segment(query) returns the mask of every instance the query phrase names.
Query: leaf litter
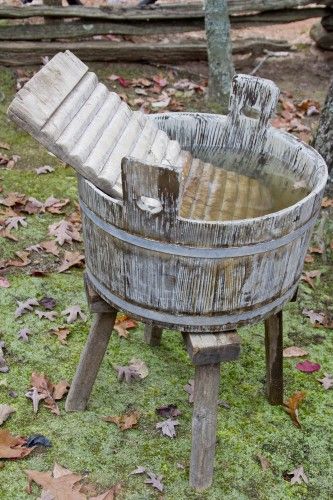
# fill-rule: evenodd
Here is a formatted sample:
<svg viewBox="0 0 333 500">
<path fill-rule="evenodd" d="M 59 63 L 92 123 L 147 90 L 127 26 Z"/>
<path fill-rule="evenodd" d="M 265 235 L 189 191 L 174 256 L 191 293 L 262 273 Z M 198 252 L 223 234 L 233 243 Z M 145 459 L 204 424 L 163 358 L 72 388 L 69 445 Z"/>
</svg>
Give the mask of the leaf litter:
<svg viewBox="0 0 333 500">
<path fill-rule="evenodd" d="M 140 418 L 140 413 L 137 411 L 133 411 L 119 416 L 108 416 L 102 417 L 102 420 L 116 424 L 120 430 L 124 431 L 132 428 L 137 426 Z"/>
<path fill-rule="evenodd" d="M 142 361 L 138 359 L 133 358 L 130 362 L 128 366 L 122 366 L 114 365 L 114 368 L 117 372 L 119 381 L 125 380 L 128 384 L 133 380 L 137 380 L 147 378 L 149 371 L 147 365 Z"/>
<path fill-rule="evenodd" d="M 293 423 L 296 427 L 301 427 L 301 424 L 299 418 L 299 411 L 298 413 L 300 403 L 302 402 L 306 395 L 305 392 L 301 391 L 297 391 L 285 402 L 284 403 L 284 408 L 287 413 L 289 413 Z"/>
</svg>

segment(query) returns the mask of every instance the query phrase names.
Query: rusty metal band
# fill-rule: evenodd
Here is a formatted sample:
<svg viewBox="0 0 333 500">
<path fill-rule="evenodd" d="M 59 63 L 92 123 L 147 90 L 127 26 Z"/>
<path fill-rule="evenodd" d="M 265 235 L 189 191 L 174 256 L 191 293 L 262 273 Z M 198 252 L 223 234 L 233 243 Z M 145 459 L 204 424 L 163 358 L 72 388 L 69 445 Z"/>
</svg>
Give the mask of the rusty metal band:
<svg viewBox="0 0 333 500">
<path fill-rule="evenodd" d="M 155 251 L 161 253 L 192 258 L 215 259 L 222 259 L 226 258 L 248 256 L 274 250 L 283 246 L 299 238 L 309 229 L 313 226 L 316 221 L 316 215 L 314 215 L 302 226 L 290 233 L 277 239 L 250 245 L 246 245 L 238 247 L 229 247 L 213 248 L 195 247 L 165 242 L 141 237 L 123 230 L 103 220 L 88 208 L 86 204 L 81 199 L 80 205 L 83 212 L 94 224 L 115 238 L 126 243 L 151 251 Z"/>
<path fill-rule="evenodd" d="M 210 316 L 202 314 L 193 315 L 179 314 L 173 314 L 143 307 L 132 303 L 114 294 L 97 279 L 90 270 L 86 266 L 86 273 L 89 281 L 97 293 L 107 302 L 116 308 L 140 318 L 146 319 L 153 322 L 182 327 L 221 327 L 222 330 L 224 326 L 251 322 L 258 318 L 262 319 L 274 310 L 279 310 L 288 301 L 294 296 L 296 289 L 298 285 L 298 281 L 281 296 L 274 300 L 262 306 L 239 313 L 226 313 L 222 315 L 212 315 Z"/>
</svg>

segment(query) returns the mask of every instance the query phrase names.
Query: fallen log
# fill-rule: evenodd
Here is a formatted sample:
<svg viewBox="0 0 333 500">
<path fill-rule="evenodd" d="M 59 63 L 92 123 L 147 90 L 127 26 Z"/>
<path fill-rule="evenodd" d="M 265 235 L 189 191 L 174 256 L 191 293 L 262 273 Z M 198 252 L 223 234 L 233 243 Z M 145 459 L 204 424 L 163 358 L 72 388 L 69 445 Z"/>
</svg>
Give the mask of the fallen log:
<svg viewBox="0 0 333 500">
<path fill-rule="evenodd" d="M 204 13 L 202 4 L 196 4 L 180 5 L 160 6 L 149 9 L 140 9 L 130 8 L 118 9 L 75 6 L 59 7 L 40 5 L 25 7 L 13 7 L 5 5 L 0 6 L 0 19 L 11 18 L 46 17 L 76 18 L 95 19 L 114 21 L 141 20 L 164 20 L 165 18 L 174 19 L 202 18 Z M 330 0 L 320 0 L 316 1 L 302 0 L 267 0 L 263 2 L 262 0 L 229 0 L 229 14 L 240 14 L 270 11 L 288 9 L 295 9 L 295 7 L 302 7 L 313 4 L 322 5 L 329 5 Z"/>
<path fill-rule="evenodd" d="M 0 64 L 14 66 L 40 64 L 43 56 L 52 56 L 61 51 L 68 49 L 84 61 L 135 62 L 174 63 L 186 61 L 207 60 L 207 48 L 205 42 L 183 42 L 170 44 L 158 43 L 154 44 L 148 43 L 140 43 L 97 41 L 90 41 L 78 42 L 0 42 Z M 290 49 L 288 42 L 256 38 L 254 39 L 238 40 L 233 42 L 233 54 L 252 53 L 259 55 L 266 50 L 275 51 L 282 51 Z"/>
<path fill-rule="evenodd" d="M 0 40 L 45 40 L 79 38 L 83 38 L 106 34 L 142 36 L 157 34 L 168 34 L 204 30 L 204 15 L 201 19 L 197 18 L 189 19 L 171 19 L 144 21 L 134 21 L 125 23 L 117 22 L 89 22 L 89 20 L 68 22 L 59 21 L 51 24 L 18 24 L 7 26 L 0 26 Z M 271 24 L 288 23 L 316 17 L 322 17 L 325 8 L 309 8 L 307 9 L 297 9 L 282 11 L 274 11 L 248 16 L 239 15 L 229 17 L 233 27 L 239 27 Z"/>
</svg>

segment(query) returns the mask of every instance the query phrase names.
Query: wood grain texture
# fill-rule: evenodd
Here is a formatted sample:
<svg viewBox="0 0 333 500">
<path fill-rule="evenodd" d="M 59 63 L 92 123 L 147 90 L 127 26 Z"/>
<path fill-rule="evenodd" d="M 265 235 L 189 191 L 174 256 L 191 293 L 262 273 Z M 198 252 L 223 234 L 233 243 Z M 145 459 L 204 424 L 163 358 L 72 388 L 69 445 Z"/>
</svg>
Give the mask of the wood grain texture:
<svg viewBox="0 0 333 500">
<path fill-rule="evenodd" d="M 141 61 L 149 63 L 153 62 L 170 64 L 170 60 L 174 64 L 178 62 L 189 61 L 207 60 L 207 47 L 205 42 L 198 41 L 182 42 L 173 42 L 169 44 L 161 43 L 152 44 L 145 42 L 140 43 L 86 40 L 82 41 L 53 41 L 49 42 L 41 41 L 0 41 L 0 64 L 7 66 L 34 65 L 40 64 L 41 57 L 46 56 L 52 57 L 60 51 L 70 50 L 86 62 L 92 61 L 125 62 Z M 290 49 L 290 44 L 286 41 L 273 40 L 262 38 L 250 38 L 243 40 L 235 40 L 232 49 L 233 54 L 251 53 L 257 55 L 263 54 L 265 50 L 274 51 L 284 51 Z"/>
<path fill-rule="evenodd" d="M 107 348 L 117 313 L 116 309 L 109 312 L 96 314 L 95 320 L 91 328 L 86 345 L 81 355 L 80 361 L 78 366 L 67 397 L 65 407 L 66 411 L 81 411 L 85 409 L 102 361 Z"/>
<path fill-rule="evenodd" d="M 279 94 L 273 83 L 253 77 L 237 75 L 233 82 L 230 114 L 226 117 L 217 115 L 178 113 L 145 117 L 139 132 L 128 128 L 134 115 L 129 113 L 122 126 L 114 129 L 113 141 L 108 142 L 105 130 L 112 130 L 112 124 L 120 109 L 128 110 L 115 99 L 116 110 L 112 113 L 112 102 L 105 87 L 92 78 L 83 66 L 82 76 L 77 86 L 79 93 L 71 91 L 64 101 L 64 107 L 72 109 L 73 103 L 82 103 L 75 117 L 69 112 L 69 122 L 58 106 L 39 135 L 38 128 L 47 115 L 45 111 L 33 126 L 24 124 L 26 109 L 21 106 L 14 119 L 58 155 L 69 148 L 63 159 L 78 169 L 90 168 L 94 183 L 102 176 L 106 156 L 110 157 L 119 142 L 114 175 L 110 161 L 110 173 L 115 183 L 121 157 L 126 154 L 121 138 L 124 131 L 129 131 L 129 148 L 144 159 L 122 158 L 121 177 L 116 182 L 113 197 L 104 193 L 90 182 L 79 176 L 79 194 L 82 207 L 87 269 L 97 291 L 105 300 L 139 318 L 164 327 L 171 326 L 183 331 L 204 332 L 227 331 L 245 323 L 259 321 L 282 308 L 283 304 L 291 298 L 297 286 L 313 225 L 317 217 L 327 176 L 327 169 L 321 157 L 312 149 L 291 136 L 270 127 L 268 122 Z M 224 199 L 219 188 L 227 189 L 221 180 L 214 183 L 215 175 L 197 175 L 198 213 L 192 212 L 182 216 L 181 207 L 186 200 L 186 180 L 195 161 L 199 172 L 203 172 L 205 162 L 223 170 L 263 181 L 278 173 L 281 190 L 287 189 L 286 178 L 290 175 L 306 184 L 309 195 L 287 208 L 252 219 L 228 220 L 200 220 L 213 217 L 200 202 L 206 197 L 208 207 L 213 198 Z M 173 140 L 181 150 L 175 166 L 163 164 L 163 155 L 172 156 Z M 228 216 L 244 217 L 240 203 L 232 205 L 227 201 Z M 145 162 L 145 158 L 154 156 L 157 164 Z M 251 197 L 255 194 L 254 184 L 249 184 Z M 110 111 L 103 109 L 104 102 L 109 102 Z M 91 104 L 86 112 L 84 104 L 88 99 Z M 16 114 L 15 106 L 11 105 L 10 115 Z M 73 155 L 71 150 L 72 138 L 75 146 Z M 230 182 L 230 193 L 236 186 Z"/>
<path fill-rule="evenodd" d="M 195 369 L 194 390 L 194 404 L 192 420 L 192 443 L 190 473 L 190 485 L 197 490 L 203 490 L 209 487 L 212 483 L 216 441 L 216 426 L 220 370 L 220 363 L 206 365 L 196 365 Z"/>
<path fill-rule="evenodd" d="M 144 341 L 149 345 L 152 347 L 156 347 L 160 346 L 163 330 L 161 327 L 154 325 L 146 324 L 144 330 Z"/>
<path fill-rule="evenodd" d="M 76 6 L 58 7 L 50 7 L 43 5 L 36 6 L 14 7 L 7 5 L 0 5 L 0 19 L 10 18 L 15 19 L 40 16 L 49 17 L 78 18 L 91 20 L 106 20 L 123 22 L 129 20 L 137 21 L 148 20 L 163 20 L 167 18 L 175 20 L 195 17 L 199 18 L 203 18 L 202 4 L 188 4 L 185 9 L 183 4 L 164 6 L 160 6 L 156 9 L 137 9 L 131 8 L 127 10 L 122 8 L 121 10 L 117 9 L 100 8 Z M 319 0 L 317 1 L 309 0 L 228 0 L 228 10 L 232 14 L 263 12 L 274 10 L 281 10 L 307 6 L 312 4 L 329 5 L 330 0 Z"/>
<path fill-rule="evenodd" d="M 266 390 L 268 401 L 274 405 L 279 405 L 283 404 L 283 314 L 281 310 L 278 313 L 274 314 L 265 320 L 265 339 L 266 361 Z"/>
<path fill-rule="evenodd" d="M 184 334 L 185 341 L 188 353 L 194 365 L 206 365 L 224 362 L 232 361 L 238 358 L 240 351 L 240 338 L 236 332 L 224 332 L 226 333 L 203 334 Z"/>
</svg>

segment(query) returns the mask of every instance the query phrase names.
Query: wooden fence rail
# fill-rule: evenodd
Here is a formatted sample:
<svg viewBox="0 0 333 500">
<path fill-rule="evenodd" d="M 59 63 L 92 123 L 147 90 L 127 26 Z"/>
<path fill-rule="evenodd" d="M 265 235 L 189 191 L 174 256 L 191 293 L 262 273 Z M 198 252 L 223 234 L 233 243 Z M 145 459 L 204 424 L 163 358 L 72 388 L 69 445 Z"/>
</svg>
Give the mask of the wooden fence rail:
<svg viewBox="0 0 333 500">
<path fill-rule="evenodd" d="M 98 41 L 92 40 L 92 36 L 109 34 L 118 35 L 137 36 L 159 34 L 168 34 L 204 30 L 204 13 L 202 3 L 165 5 L 150 9 L 127 8 L 101 8 L 77 6 L 57 7 L 44 5 L 22 7 L 0 6 L 0 20 L 4 20 L 0 26 L 0 64 L 34 64 L 40 62 L 40 57 L 44 55 L 52 56 L 56 51 L 70 48 L 85 60 L 122 61 L 148 60 L 156 62 L 192 60 L 206 58 L 206 44 L 194 42 L 161 44 L 135 43 L 121 42 L 115 43 L 105 40 Z M 292 22 L 317 17 L 323 17 L 332 0 L 228 0 L 232 28 Z M 234 52 L 260 51 L 260 40 L 239 41 L 234 44 Z M 261 49 L 280 50 L 286 49 L 286 44 L 265 40 Z M 44 17 L 45 23 L 17 23 L 33 17 Z"/>
</svg>

